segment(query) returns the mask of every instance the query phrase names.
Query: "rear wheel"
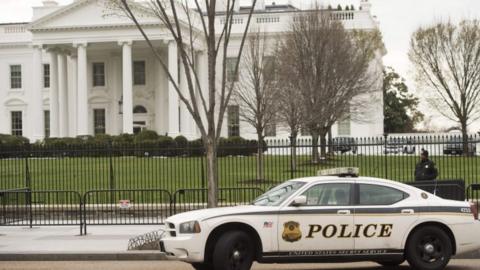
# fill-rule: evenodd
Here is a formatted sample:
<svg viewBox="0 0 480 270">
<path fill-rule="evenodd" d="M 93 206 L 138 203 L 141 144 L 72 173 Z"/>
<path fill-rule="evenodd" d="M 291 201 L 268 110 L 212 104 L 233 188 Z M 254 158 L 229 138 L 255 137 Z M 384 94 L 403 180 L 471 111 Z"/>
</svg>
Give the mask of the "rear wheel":
<svg viewBox="0 0 480 270">
<path fill-rule="evenodd" d="M 230 231 L 222 235 L 215 246 L 213 256 L 213 269 L 218 270 L 248 270 L 251 268 L 254 258 L 254 250 L 255 250 L 252 239 L 243 231 Z"/>
<path fill-rule="evenodd" d="M 434 226 L 425 226 L 414 231 L 407 244 L 406 251 L 406 257 L 412 268 L 419 270 L 441 270 L 445 268 L 451 258 L 453 249 L 451 240 L 445 231 L 438 227 Z"/>
</svg>

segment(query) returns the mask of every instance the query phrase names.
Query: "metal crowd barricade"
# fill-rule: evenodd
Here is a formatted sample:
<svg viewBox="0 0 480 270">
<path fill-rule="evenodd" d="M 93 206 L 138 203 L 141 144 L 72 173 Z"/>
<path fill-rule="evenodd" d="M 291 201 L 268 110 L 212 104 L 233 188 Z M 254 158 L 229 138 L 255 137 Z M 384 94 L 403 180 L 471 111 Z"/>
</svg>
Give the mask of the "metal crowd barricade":
<svg viewBox="0 0 480 270">
<path fill-rule="evenodd" d="M 32 191 L 27 189 L 12 190 L 0 191 L 1 209 L 0 225 L 5 226 L 58 226 L 77 225 L 82 227 L 82 204 L 81 195 L 75 191 L 56 190 L 40 191 Z"/>
<path fill-rule="evenodd" d="M 172 207 L 171 212 L 175 214 L 194 210 L 207 208 L 208 196 L 208 189 L 181 189 L 176 191 L 173 195 Z M 219 207 L 235 206 L 249 203 L 265 192 L 259 188 L 220 188 L 218 198 L 219 196 L 218 205 Z"/>
<path fill-rule="evenodd" d="M 480 184 L 472 184 L 468 186 L 466 194 L 467 194 L 467 200 L 475 204 L 478 210 L 480 210 L 480 188 Z"/>
<path fill-rule="evenodd" d="M 172 200 L 171 195 L 167 190 L 159 189 L 121 189 L 117 190 L 97 190 L 87 191 L 83 197 L 83 233 L 87 235 L 87 225 L 153 225 L 163 223 L 166 218 L 171 215 L 170 209 Z"/>
</svg>

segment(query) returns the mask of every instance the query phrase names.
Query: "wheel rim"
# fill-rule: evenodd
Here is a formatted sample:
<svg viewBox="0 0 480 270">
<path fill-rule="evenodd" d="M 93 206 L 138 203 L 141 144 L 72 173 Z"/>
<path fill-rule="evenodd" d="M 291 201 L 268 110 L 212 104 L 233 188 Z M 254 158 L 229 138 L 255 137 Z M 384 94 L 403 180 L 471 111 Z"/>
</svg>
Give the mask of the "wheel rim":
<svg viewBox="0 0 480 270">
<path fill-rule="evenodd" d="M 417 251 L 419 256 L 423 262 L 428 263 L 434 263 L 439 261 L 443 261 L 445 258 L 445 252 L 444 245 L 442 241 L 438 236 L 434 235 L 426 235 L 422 237 L 417 246 Z"/>
<path fill-rule="evenodd" d="M 247 253 L 246 244 L 243 242 L 236 242 L 233 246 L 233 247 L 230 253 L 229 260 L 231 267 L 232 270 L 236 270 L 241 269 L 242 266 L 245 260 Z"/>
</svg>

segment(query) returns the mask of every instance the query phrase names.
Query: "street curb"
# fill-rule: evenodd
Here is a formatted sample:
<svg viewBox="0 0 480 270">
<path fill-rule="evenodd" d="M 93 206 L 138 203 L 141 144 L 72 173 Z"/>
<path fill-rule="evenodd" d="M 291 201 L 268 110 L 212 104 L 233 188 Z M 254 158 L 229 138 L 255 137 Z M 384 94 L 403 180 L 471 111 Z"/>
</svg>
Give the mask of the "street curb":
<svg viewBox="0 0 480 270">
<path fill-rule="evenodd" d="M 128 251 L 130 252 L 110 253 L 0 253 L 0 261 L 149 261 L 166 260 L 166 256 L 158 251 Z"/>
<path fill-rule="evenodd" d="M 156 261 L 167 260 L 164 254 L 158 251 L 127 251 L 129 252 L 105 253 L 0 253 L 0 261 Z M 456 256 L 452 259 L 480 259 L 480 251 L 473 252 Z"/>
</svg>

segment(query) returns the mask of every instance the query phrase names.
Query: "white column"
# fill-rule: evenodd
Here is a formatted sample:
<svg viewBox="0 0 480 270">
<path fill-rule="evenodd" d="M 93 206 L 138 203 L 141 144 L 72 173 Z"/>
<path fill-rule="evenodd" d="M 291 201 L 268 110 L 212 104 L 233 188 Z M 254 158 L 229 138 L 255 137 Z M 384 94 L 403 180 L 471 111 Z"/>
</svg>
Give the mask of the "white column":
<svg viewBox="0 0 480 270">
<path fill-rule="evenodd" d="M 123 41 L 118 43 L 122 46 L 122 77 L 123 101 L 123 133 L 129 134 L 133 134 L 133 98 L 132 61 L 132 41 Z"/>
<path fill-rule="evenodd" d="M 50 67 L 50 108 L 50 137 L 54 138 L 59 137 L 59 106 L 58 83 L 58 62 L 57 53 L 54 48 L 48 51 Z"/>
<path fill-rule="evenodd" d="M 154 106 L 155 114 L 155 131 L 159 134 L 164 135 L 168 129 L 167 122 L 165 119 L 168 114 L 168 110 L 165 110 L 168 105 L 167 98 L 166 80 L 165 71 L 162 67 L 159 61 L 156 58 L 154 66 L 155 69 L 154 74 L 156 75 L 154 80 L 155 84 L 155 108 Z"/>
<path fill-rule="evenodd" d="M 169 79 L 168 88 L 168 102 L 169 106 L 168 111 L 168 135 L 175 138 L 179 133 L 179 98 L 173 83 Z M 168 66 L 169 72 L 178 86 L 178 51 L 177 44 L 173 41 L 168 42 Z"/>
<path fill-rule="evenodd" d="M 181 122 L 180 132 L 181 134 L 189 139 L 193 139 L 194 135 L 193 124 L 193 119 L 184 102 L 180 101 L 180 124 Z M 182 64 L 181 73 L 181 93 L 189 100 L 191 100 L 187 80 L 186 72 L 190 72 L 193 81 L 194 77 L 194 74 L 189 70 L 191 69 L 186 70 L 184 69 Z"/>
<path fill-rule="evenodd" d="M 32 132 L 31 139 L 33 141 L 45 139 L 44 138 L 45 135 L 44 130 L 43 95 L 42 94 L 44 84 L 43 83 L 43 72 L 42 49 L 42 45 L 33 45 L 33 62 L 32 60 L 33 67 L 33 82 L 32 80 L 33 85 L 31 89 L 30 97 L 29 112 L 29 119 L 28 123 L 30 124 Z"/>
<path fill-rule="evenodd" d="M 111 113 L 112 121 L 112 131 L 111 135 L 117 135 L 121 134 L 123 130 L 122 125 L 123 117 L 119 113 L 120 109 L 119 102 L 122 97 L 122 81 L 121 60 L 120 55 L 115 54 L 112 58 L 113 65 L 111 70 L 113 86 L 113 101 L 112 108 L 114 108 Z"/>
<path fill-rule="evenodd" d="M 77 135 L 89 135 L 88 122 L 88 102 L 87 71 L 87 43 L 80 43 L 76 44 L 78 61 L 77 68 L 77 129 Z"/>
<path fill-rule="evenodd" d="M 68 119 L 69 123 L 69 137 L 75 137 L 77 134 L 77 113 L 78 115 L 77 108 L 77 69 L 77 54 L 73 54 L 68 57 L 69 59 L 69 66 L 68 79 L 69 77 L 68 84 L 68 111 L 69 115 Z"/>
<path fill-rule="evenodd" d="M 68 108 L 68 100 L 67 67 L 67 56 L 64 52 L 58 55 L 58 82 L 59 114 L 59 137 L 68 137 L 68 115 L 69 117 Z"/>
</svg>

